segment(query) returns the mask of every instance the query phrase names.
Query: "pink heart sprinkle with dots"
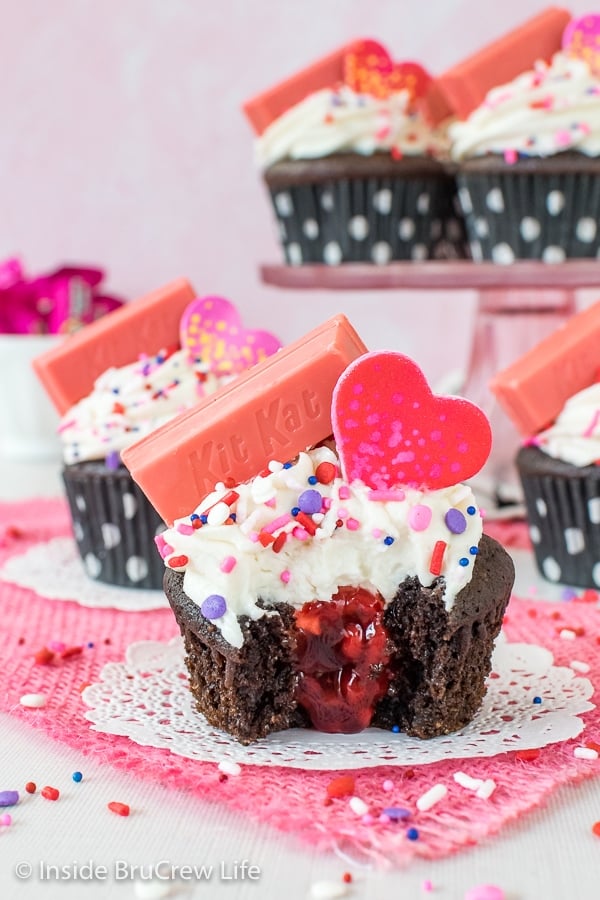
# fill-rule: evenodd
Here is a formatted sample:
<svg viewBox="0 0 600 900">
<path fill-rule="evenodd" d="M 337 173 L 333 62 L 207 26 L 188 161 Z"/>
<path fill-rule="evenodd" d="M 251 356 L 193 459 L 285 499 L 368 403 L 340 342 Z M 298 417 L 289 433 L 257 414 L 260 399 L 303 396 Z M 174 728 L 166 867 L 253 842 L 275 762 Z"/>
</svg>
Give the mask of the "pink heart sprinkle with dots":
<svg viewBox="0 0 600 900">
<path fill-rule="evenodd" d="M 432 393 L 422 372 L 412 360 L 399 353 L 383 351 L 367 353 L 349 365 L 335 386 L 332 403 L 332 423 L 343 474 L 347 481 L 360 480 L 372 489 L 379 490 L 403 486 L 438 489 L 466 480 L 478 472 L 488 458 L 491 447 L 491 429 L 485 414 L 475 405 L 462 398 L 436 396 Z"/>
<path fill-rule="evenodd" d="M 249 330 L 244 328 L 238 311 L 232 303 L 222 297 L 209 296 L 193 300 L 184 311 L 180 323 L 180 337 L 181 347 L 188 350 L 191 357 L 200 358 L 209 364 L 213 370 L 222 373 L 238 373 L 261 361 L 276 352 L 281 346 L 281 342 L 269 332 L 258 330 Z"/>
</svg>

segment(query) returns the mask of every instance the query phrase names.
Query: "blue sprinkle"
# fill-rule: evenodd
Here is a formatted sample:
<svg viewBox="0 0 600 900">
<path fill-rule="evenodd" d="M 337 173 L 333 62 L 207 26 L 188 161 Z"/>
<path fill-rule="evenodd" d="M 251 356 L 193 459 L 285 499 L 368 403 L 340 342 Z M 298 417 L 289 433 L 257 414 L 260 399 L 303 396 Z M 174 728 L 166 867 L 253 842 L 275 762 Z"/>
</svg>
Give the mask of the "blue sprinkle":
<svg viewBox="0 0 600 900">
<path fill-rule="evenodd" d="M 283 464 L 283 469 L 288 469 L 292 467 L 292 463 L 291 462 L 287 462 Z"/>
<path fill-rule="evenodd" d="M 296 506 L 291 509 L 291 515 L 295 517 L 301 512 L 300 508 Z"/>
<path fill-rule="evenodd" d="M 472 546 L 469 551 L 471 555 L 477 555 L 479 552 L 479 550 L 477 546 Z"/>
<path fill-rule="evenodd" d="M 119 394 L 120 390 L 118 387 L 114 387 L 113 389 L 112 387 L 112 392 L 115 394 Z"/>
<path fill-rule="evenodd" d="M 472 506 L 467 507 L 467 513 L 472 516 L 473 515 L 475 515 L 476 511 L 476 507 L 471 505 Z"/>
<path fill-rule="evenodd" d="M 406 832 L 406 836 L 409 840 L 414 841 L 418 840 L 419 836 L 419 831 L 415 828 L 409 828 Z"/>
<path fill-rule="evenodd" d="M 400 731 L 400 727 L 397 725 L 393 725 L 391 731 L 394 733 L 399 733 Z"/>
<path fill-rule="evenodd" d="M 234 523 L 236 520 L 237 514 L 235 513 L 230 513 L 229 517 Z"/>
<path fill-rule="evenodd" d="M 462 565 L 460 566 L 465 567 L 469 565 L 469 559 L 465 557 L 459 559 L 459 565 Z"/>
<path fill-rule="evenodd" d="M 86 645 L 86 647 L 90 649 L 93 648 L 94 648 L 95 645 L 94 642 L 88 642 Z"/>
<path fill-rule="evenodd" d="M 79 771 L 75 771 L 72 775 L 72 780 L 77 783 L 81 782 L 83 778 L 83 774 Z"/>
<path fill-rule="evenodd" d="M 409 809 L 398 807 L 389 807 L 382 810 L 383 814 L 387 816 L 390 820 L 395 821 L 407 820 L 411 817 L 411 813 Z"/>
<path fill-rule="evenodd" d="M 393 544 L 395 539 L 391 536 L 386 536 L 383 541 L 385 545 L 389 546 Z"/>
<path fill-rule="evenodd" d="M 542 698 L 538 696 L 534 696 L 536 697 L 533 697 L 533 703 L 536 704 L 541 704 L 542 702 Z"/>
<path fill-rule="evenodd" d="M 309 484 L 313 485 L 319 482 L 316 476 L 314 475 L 310 475 L 307 480 Z"/>
<path fill-rule="evenodd" d="M 202 514 L 201 516 L 200 514 L 200 521 L 204 524 L 206 524 L 208 520 L 208 516 L 206 514 Z"/>
<path fill-rule="evenodd" d="M 190 520 L 193 521 L 197 520 L 201 517 L 198 514 L 194 513 L 190 515 Z"/>
</svg>

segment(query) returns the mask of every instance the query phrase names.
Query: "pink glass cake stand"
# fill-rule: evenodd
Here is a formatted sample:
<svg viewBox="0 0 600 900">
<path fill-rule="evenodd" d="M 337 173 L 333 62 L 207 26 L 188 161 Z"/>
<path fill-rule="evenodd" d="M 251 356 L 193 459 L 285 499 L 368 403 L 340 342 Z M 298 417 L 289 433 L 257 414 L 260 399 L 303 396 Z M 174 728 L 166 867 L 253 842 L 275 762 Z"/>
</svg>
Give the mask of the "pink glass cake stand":
<svg viewBox="0 0 600 900">
<path fill-rule="evenodd" d="M 399 291 L 434 290 L 474 290 L 478 294 L 472 342 L 463 393 L 483 409 L 491 421 L 494 437 L 492 454 L 478 481 L 493 504 L 518 502 L 521 495 L 513 462 L 520 439 L 517 431 L 497 403 L 488 386 L 492 377 L 565 322 L 575 310 L 575 293 L 578 289 L 600 286 L 600 260 L 586 259 L 553 264 L 536 261 L 524 261 L 505 266 L 492 263 L 474 263 L 468 260 L 415 263 L 399 262 L 380 267 L 359 263 L 348 263 L 337 266 L 317 265 L 288 266 L 284 265 L 263 265 L 260 270 L 263 283 L 288 289 L 307 290 L 370 290 L 385 289 Z"/>
</svg>

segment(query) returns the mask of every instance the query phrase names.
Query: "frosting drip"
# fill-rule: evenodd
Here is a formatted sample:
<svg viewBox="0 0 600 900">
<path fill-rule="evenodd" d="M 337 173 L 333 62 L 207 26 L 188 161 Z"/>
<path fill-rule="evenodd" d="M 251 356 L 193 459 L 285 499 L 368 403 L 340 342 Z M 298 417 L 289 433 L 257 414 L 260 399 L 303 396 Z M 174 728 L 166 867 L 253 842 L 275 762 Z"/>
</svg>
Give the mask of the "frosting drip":
<svg viewBox="0 0 600 900">
<path fill-rule="evenodd" d="M 589 156 L 598 156 L 600 152 L 600 81 L 592 72 L 585 61 L 557 52 L 549 64 L 539 61 L 533 69 L 522 74 L 511 82 L 495 88 L 488 93 L 482 105 L 471 114 L 466 121 L 453 123 L 449 128 L 449 135 L 452 143 L 451 156 L 456 160 L 488 154 L 504 154 L 508 161 L 515 161 L 517 156 L 546 157 L 568 150 L 575 150 Z"/>
<path fill-rule="evenodd" d="M 257 620 L 266 612 L 256 604 L 259 597 L 267 606 L 282 601 L 298 609 L 310 601 L 331 599 L 340 587 L 351 586 L 381 595 L 386 605 L 392 601 L 402 580 L 415 575 L 425 587 L 442 575 L 445 584 L 444 601 L 449 610 L 458 592 L 470 581 L 483 525 L 470 488 L 462 484 L 431 492 L 412 489 L 374 491 L 358 480 L 348 484 L 339 477 L 338 456 L 325 446 L 300 454 L 293 464 L 270 463 L 271 472 L 232 489 L 221 487 L 203 500 L 191 517 L 178 520 L 155 540 L 167 566 L 184 573 L 183 589 L 233 646 L 240 647 L 244 638 L 237 618 L 243 614 Z"/>
</svg>

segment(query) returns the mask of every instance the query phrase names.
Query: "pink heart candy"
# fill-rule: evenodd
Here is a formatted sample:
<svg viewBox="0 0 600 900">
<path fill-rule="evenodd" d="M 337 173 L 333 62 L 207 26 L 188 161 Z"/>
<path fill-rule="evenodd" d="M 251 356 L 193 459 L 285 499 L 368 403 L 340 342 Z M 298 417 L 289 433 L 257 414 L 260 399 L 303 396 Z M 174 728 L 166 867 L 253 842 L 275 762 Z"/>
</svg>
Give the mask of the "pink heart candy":
<svg viewBox="0 0 600 900">
<path fill-rule="evenodd" d="M 257 363 L 276 352 L 281 346 L 280 341 L 273 335 L 265 331 L 244 329 L 238 312 L 234 305 L 227 300 L 216 295 L 193 300 L 183 312 L 180 325 L 180 340 L 182 348 L 187 349 L 191 357 L 199 357 L 211 365 L 212 370 L 222 373 L 238 373 Z"/>
<path fill-rule="evenodd" d="M 347 481 L 360 480 L 376 491 L 404 486 L 437 489 L 453 485 L 474 475 L 485 463 L 491 448 L 491 430 L 487 418 L 479 408 L 465 399 L 437 396 L 432 393 L 422 372 L 412 360 L 399 353 L 385 351 L 367 353 L 350 364 L 339 379 L 333 392 L 332 411 L 333 430 L 344 476 Z"/>
</svg>

